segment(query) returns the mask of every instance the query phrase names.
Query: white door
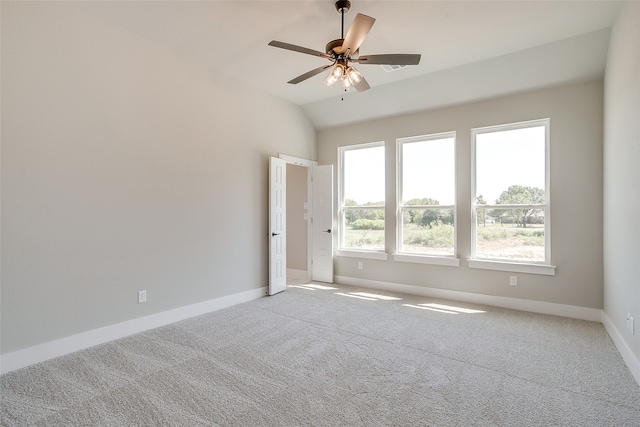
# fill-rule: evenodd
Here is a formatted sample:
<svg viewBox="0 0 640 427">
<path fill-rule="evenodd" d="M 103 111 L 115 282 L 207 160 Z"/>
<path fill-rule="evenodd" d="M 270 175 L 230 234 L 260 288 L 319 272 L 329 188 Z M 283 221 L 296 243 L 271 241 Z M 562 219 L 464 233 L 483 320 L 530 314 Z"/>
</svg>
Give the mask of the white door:
<svg viewBox="0 0 640 427">
<path fill-rule="evenodd" d="M 312 171 L 312 272 L 311 276 L 312 280 L 333 283 L 333 165 L 325 165 L 323 166 L 313 166 Z"/>
<path fill-rule="evenodd" d="M 273 295 L 286 289 L 286 175 L 286 161 L 271 156 L 270 161 L 269 214 L 269 295 Z"/>
</svg>

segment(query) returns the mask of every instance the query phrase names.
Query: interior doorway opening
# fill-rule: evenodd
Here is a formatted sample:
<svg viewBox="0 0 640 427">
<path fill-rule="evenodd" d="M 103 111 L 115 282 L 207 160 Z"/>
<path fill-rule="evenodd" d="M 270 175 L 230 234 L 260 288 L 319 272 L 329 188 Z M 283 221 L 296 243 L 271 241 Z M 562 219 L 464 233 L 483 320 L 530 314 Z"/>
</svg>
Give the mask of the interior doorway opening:
<svg viewBox="0 0 640 427">
<path fill-rule="evenodd" d="M 310 196 L 309 184 L 310 178 L 310 168 L 302 165 L 287 163 L 286 170 L 286 195 L 286 227 L 287 231 L 286 240 L 286 247 L 287 285 L 295 285 L 309 282 L 311 275 L 311 259 L 310 236 L 311 232 L 310 219 L 311 215 L 309 202 Z"/>
</svg>

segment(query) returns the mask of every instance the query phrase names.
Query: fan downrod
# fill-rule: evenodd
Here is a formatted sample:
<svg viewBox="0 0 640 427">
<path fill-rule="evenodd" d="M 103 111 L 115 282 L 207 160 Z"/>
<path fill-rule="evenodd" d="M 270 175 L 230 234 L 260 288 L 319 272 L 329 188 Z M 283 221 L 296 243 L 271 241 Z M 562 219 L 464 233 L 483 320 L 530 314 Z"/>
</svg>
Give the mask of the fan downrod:
<svg viewBox="0 0 640 427">
<path fill-rule="evenodd" d="M 326 45 L 325 49 L 327 54 L 334 55 L 338 53 L 344 41 L 344 15 L 350 8 L 351 4 L 349 0 L 336 0 L 335 5 L 337 12 L 341 14 L 341 38 L 330 42 Z"/>
</svg>

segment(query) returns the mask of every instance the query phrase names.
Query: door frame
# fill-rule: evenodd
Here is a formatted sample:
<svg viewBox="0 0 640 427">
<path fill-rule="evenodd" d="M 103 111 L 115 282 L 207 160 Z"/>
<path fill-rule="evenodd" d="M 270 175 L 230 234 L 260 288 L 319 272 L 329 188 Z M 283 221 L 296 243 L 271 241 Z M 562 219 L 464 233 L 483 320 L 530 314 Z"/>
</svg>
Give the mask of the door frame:
<svg viewBox="0 0 640 427">
<path fill-rule="evenodd" d="M 279 153 L 278 158 L 282 159 L 288 164 L 305 167 L 307 170 L 307 213 L 310 217 L 313 213 L 312 196 L 312 167 L 318 165 L 317 161 L 297 157 Z M 312 255 L 313 245 L 312 224 L 309 219 L 307 222 L 307 280 L 311 280 L 312 272 Z"/>
</svg>

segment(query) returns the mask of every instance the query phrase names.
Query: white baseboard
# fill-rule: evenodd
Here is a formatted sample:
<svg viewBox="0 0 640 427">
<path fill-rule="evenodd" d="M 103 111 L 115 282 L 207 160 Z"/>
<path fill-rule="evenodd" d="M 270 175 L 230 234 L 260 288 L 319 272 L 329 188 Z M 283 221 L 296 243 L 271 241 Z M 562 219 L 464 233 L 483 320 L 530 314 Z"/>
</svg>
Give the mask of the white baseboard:
<svg viewBox="0 0 640 427">
<path fill-rule="evenodd" d="M 607 314 L 602 310 L 601 321 L 622 357 L 633 376 L 640 386 L 640 361 L 634 354 L 615 325 Z"/>
<path fill-rule="evenodd" d="M 363 287 L 428 297 L 455 300 L 518 310 L 600 322 L 602 310 L 598 309 L 553 303 L 529 300 L 472 293 L 441 289 L 363 279 L 344 276 L 335 276 L 335 282 L 347 285 Z"/>
<path fill-rule="evenodd" d="M 141 332 L 170 324 L 182 320 L 260 298 L 266 295 L 267 287 L 263 287 L 178 308 L 89 331 L 2 355 L 0 357 L 0 374 L 2 374 L 51 359 L 100 344 Z"/>
</svg>

